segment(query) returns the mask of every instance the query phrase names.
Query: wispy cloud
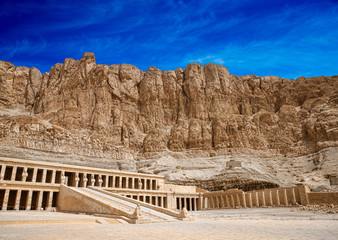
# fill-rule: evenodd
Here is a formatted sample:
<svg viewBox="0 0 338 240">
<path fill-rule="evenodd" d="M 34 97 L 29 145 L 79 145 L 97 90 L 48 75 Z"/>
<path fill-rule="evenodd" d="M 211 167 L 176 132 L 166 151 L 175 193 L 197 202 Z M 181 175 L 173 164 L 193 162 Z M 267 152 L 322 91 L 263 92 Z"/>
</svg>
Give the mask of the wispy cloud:
<svg viewBox="0 0 338 240">
<path fill-rule="evenodd" d="M 226 62 L 222 59 L 216 56 L 212 56 L 208 55 L 208 56 L 196 59 L 188 60 L 189 63 L 197 62 L 198 63 L 203 64 L 211 62 L 218 64 L 222 64 L 221 65 L 225 63 Z"/>
</svg>

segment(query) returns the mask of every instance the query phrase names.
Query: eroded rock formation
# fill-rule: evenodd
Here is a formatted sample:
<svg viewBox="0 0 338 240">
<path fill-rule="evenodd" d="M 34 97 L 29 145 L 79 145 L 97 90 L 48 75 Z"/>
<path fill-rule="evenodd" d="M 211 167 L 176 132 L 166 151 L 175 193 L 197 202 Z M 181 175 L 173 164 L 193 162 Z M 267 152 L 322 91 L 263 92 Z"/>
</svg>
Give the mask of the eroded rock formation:
<svg viewBox="0 0 338 240">
<path fill-rule="evenodd" d="M 63 64 L 59 63 L 52 67 L 49 73 L 41 74 L 36 68 L 16 67 L 8 62 L 0 61 L 0 106 L 3 113 L 0 120 L 0 137 L 2 144 L 37 149 L 101 157 L 138 159 L 156 157 L 165 152 L 185 152 L 187 156 L 204 156 L 237 153 L 253 153 L 272 155 L 276 154 L 299 155 L 310 153 L 329 146 L 337 146 L 338 126 L 338 76 L 306 78 L 302 77 L 292 80 L 272 76 L 262 77 L 251 75 L 238 77 L 230 74 L 224 66 L 209 63 L 204 66 L 196 63 L 189 64 L 184 70 L 163 71 L 151 66 L 145 73 L 132 65 L 106 65 L 96 64 L 94 54 L 86 52 L 81 60 L 66 59 Z"/>
</svg>

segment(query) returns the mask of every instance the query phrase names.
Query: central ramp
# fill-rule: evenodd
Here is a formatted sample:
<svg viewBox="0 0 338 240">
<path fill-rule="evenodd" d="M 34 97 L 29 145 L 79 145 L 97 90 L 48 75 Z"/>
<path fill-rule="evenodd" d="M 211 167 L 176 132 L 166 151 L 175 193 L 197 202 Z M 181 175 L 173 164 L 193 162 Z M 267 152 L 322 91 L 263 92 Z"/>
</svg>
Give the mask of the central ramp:
<svg viewBox="0 0 338 240">
<path fill-rule="evenodd" d="M 59 201 L 60 211 L 69 212 L 80 212 L 94 214 L 105 217 L 120 218 L 130 223 L 143 223 L 166 222 L 185 220 L 192 220 L 183 216 L 179 213 L 165 208 L 159 207 L 139 201 L 122 196 L 118 194 L 109 192 L 97 187 L 80 188 L 70 187 L 63 185 L 60 188 L 60 194 Z"/>
</svg>

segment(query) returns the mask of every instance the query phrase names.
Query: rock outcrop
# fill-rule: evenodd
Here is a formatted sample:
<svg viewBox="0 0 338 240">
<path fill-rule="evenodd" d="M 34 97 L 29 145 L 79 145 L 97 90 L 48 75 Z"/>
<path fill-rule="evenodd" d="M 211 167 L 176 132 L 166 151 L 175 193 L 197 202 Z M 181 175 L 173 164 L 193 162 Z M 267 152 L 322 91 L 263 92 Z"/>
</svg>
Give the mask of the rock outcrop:
<svg viewBox="0 0 338 240">
<path fill-rule="evenodd" d="M 8 62 L 0 61 L 0 108 L 2 109 L 0 137 L 2 144 L 37 149 L 86 155 L 100 157 L 139 159 L 161 156 L 162 152 L 185 152 L 189 157 L 241 153 L 256 153 L 266 155 L 284 154 L 290 156 L 297 156 L 317 151 L 323 148 L 338 145 L 338 76 L 306 78 L 302 77 L 292 80 L 272 76 L 262 77 L 251 75 L 238 77 L 230 74 L 224 66 L 209 63 L 204 66 L 196 63 L 189 64 L 184 70 L 163 71 L 151 66 L 145 73 L 132 65 L 97 65 L 93 53 L 85 53 L 81 60 L 66 59 L 63 64 L 59 63 L 52 67 L 49 73 L 41 74 L 36 68 L 16 67 Z M 13 114 L 6 114 L 9 109 Z"/>
<path fill-rule="evenodd" d="M 324 174 L 336 174 L 336 170 L 326 167 L 323 171 L 320 166 L 336 166 L 333 159 L 338 145 L 338 76 L 305 78 L 301 77 L 296 80 L 285 79 L 273 76 L 261 77 L 252 75 L 240 76 L 231 75 L 224 66 L 209 63 L 204 66 L 196 63 L 189 64 L 184 70 L 179 68 L 173 71 L 163 71 L 151 66 L 145 73 L 132 65 L 105 65 L 97 64 L 93 53 L 85 53 L 80 60 L 66 59 L 63 64 L 59 63 L 52 67 L 49 73 L 41 74 L 37 68 L 17 67 L 8 62 L 0 61 L 0 145 L 10 148 L 18 148 L 36 150 L 52 153 L 91 157 L 97 161 L 101 158 L 106 162 L 110 159 L 120 169 L 126 169 L 119 161 L 123 159 L 127 162 L 134 161 L 127 169 L 134 169 L 151 173 L 167 172 L 175 180 L 207 180 L 202 177 L 207 165 L 215 170 L 216 165 L 211 162 L 218 157 L 224 156 L 244 154 L 255 156 L 259 159 L 277 158 L 280 163 L 267 164 L 260 177 L 253 177 L 251 169 L 232 175 L 244 180 L 239 185 L 246 184 L 248 179 L 271 182 L 282 177 L 277 169 L 278 164 L 283 164 L 283 169 L 292 168 L 293 160 L 300 156 L 315 153 L 323 149 L 330 149 L 330 160 L 324 164 L 325 159 L 320 159 L 318 163 L 312 161 L 308 164 L 302 162 L 302 169 L 309 165 L 306 174 L 298 169 L 281 171 L 292 178 L 294 183 L 301 182 L 302 178 L 310 179 L 311 171 L 320 171 Z M 192 170 L 190 178 L 184 175 L 175 159 L 186 161 L 200 156 L 198 177 Z M 211 180 L 212 189 L 218 189 L 235 184 L 217 183 L 219 179 Z M 274 172 L 270 178 L 264 179 L 265 170 Z M 284 181 L 275 181 L 273 184 L 288 184 Z M 209 181 L 199 185 L 210 185 Z M 160 159 L 172 159 L 166 162 Z M 215 174 L 210 172 L 209 177 Z"/>
</svg>

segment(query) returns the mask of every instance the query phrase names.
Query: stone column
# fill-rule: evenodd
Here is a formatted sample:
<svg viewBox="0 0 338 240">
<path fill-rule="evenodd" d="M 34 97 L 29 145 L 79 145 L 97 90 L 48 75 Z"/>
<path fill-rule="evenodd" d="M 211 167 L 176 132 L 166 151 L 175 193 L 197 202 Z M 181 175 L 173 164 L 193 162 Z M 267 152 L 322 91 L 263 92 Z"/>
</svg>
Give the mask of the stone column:
<svg viewBox="0 0 338 240">
<path fill-rule="evenodd" d="M 119 188 L 122 188 L 122 176 L 119 176 Z"/>
<path fill-rule="evenodd" d="M 265 194 L 264 190 L 263 192 L 262 190 L 261 194 L 262 206 L 265 207 L 266 207 Z"/>
<path fill-rule="evenodd" d="M 112 176 L 112 188 L 115 188 L 115 176 Z"/>
<path fill-rule="evenodd" d="M 0 181 L 4 180 L 5 170 L 6 170 L 6 166 L 4 163 L 1 168 L 0 177 Z"/>
<path fill-rule="evenodd" d="M 18 211 L 20 207 L 21 192 L 23 190 L 19 189 L 18 188 L 15 201 L 15 205 L 14 210 L 17 210 Z"/>
<path fill-rule="evenodd" d="M 310 188 L 308 186 L 304 185 L 302 186 L 300 186 L 297 188 L 298 190 L 300 200 L 300 204 L 305 206 L 308 205 L 309 201 L 308 196 L 308 192 L 310 192 Z"/>
<path fill-rule="evenodd" d="M 236 194 L 236 200 L 238 207 L 241 207 L 241 203 L 240 199 L 239 194 Z"/>
<path fill-rule="evenodd" d="M 95 174 L 91 174 L 91 186 L 95 186 L 95 182 L 96 182 L 95 178 Z"/>
<path fill-rule="evenodd" d="M 37 174 L 38 169 L 37 168 L 33 168 L 32 182 L 36 182 Z"/>
<path fill-rule="evenodd" d="M 11 178 L 11 181 L 15 181 L 17 169 L 17 166 L 13 166 Z"/>
<path fill-rule="evenodd" d="M 43 197 L 43 191 L 41 191 L 43 190 L 39 191 L 37 202 L 38 202 L 37 206 L 37 210 L 40 211 L 41 209 Z"/>
<path fill-rule="evenodd" d="M 193 200 L 191 196 L 189 199 L 188 197 L 189 201 L 190 211 L 194 211 L 192 209 L 192 204 Z"/>
<path fill-rule="evenodd" d="M 278 206 L 280 206 L 280 201 L 279 190 L 277 189 L 275 193 L 276 195 L 276 203 L 274 203 Z"/>
<path fill-rule="evenodd" d="M 134 189 L 135 189 L 135 179 L 136 178 L 132 177 L 132 184 L 131 188 Z"/>
<path fill-rule="evenodd" d="M 286 206 L 290 205 L 288 203 L 287 191 L 288 190 L 284 189 L 283 188 L 282 193 L 284 200 L 284 205 Z"/>
<path fill-rule="evenodd" d="M 235 208 L 235 202 L 233 194 L 231 195 L 230 196 L 231 204 L 231 208 Z"/>
<path fill-rule="evenodd" d="M 218 209 L 219 207 L 219 201 L 218 196 L 215 196 L 215 208 Z"/>
<path fill-rule="evenodd" d="M 252 198 L 252 194 L 253 193 L 249 192 L 247 194 L 248 203 L 248 207 L 251 208 L 253 207 Z"/>
<path fill-rule="evenodd" d="M 48 197 L 47 208 L 48 210 L 52 208 L 53 198 L 53 191 L 51 191 L 48 193 Z"/>
<path fill-rule="evenodd" d="M 46 183 L 46 179 L 47 169 L 42 169 L 43 173 L 42 175 L 42 179 L 41 183 Z"/>
<path fill-rule="evenodd" d="M 214 198 L 215 197 L 211 196 L 209 198 L 209 208 L 212 209 L 214 208 Z"/>
<path fill-rule="evenodd" d="M 75 187 L 79 187 L 80 177 L 79 179 L 79 174 L 77 171 L 75 174 L 75 180 L 74 178 L 75 183 Z"/>
<path fill-rule="evenodd" d="M 204 202 L 205 201 L 203 197 L 203 194 L 200 193 L 199 196 L 199 202 L 198 200 L 199 204 L 199 210 L 204 210 L 205 207 Z"/>
<path fill-rule="evenodd" d="M 256 207 L 260 207 L 260 203 L 258 195 L 258 192 L 255 191 L 254 194 L 255 199 Z"/>
<path fill-rule="evenodd" d="M 5 192 L 3 202 L 2 211 L 6 211 L 7 209 L 8 202 L 9 198 L 9 191 L 10 191 L 9 189 L 5 189 Z"/>
<path fill-rule="evenodd" d="M 110 176 L 106 175 L 105 176 L 106 181 L 104 183 L 103 181 L 103 186 L 101 186 L 107 188 L 108 187 L 109 177 Z M 102 177 L 101 176 L 101 178 L 102 178 Z"/>
<path fill-rule="evenodd" d="M 148 186 L 147 181 L 148 183 L 147 179 L 144 179 L 144 190 L 147 190 Z"/>
<path fill-rule="evenodd" d="M 56 170 L 52 170 L 51 183 L 51 184 L 55 184 L 55 179 L 56 181 L 55 177 L 56 179 Z"/>
<path fill-rule="evenodd" d="M 28 193 L 26 205 L 26 210 L 31 210 L 31 206 L 32 196 L 33 191 L 31 190 L 29 190 Z"/>
<path fill-rule="evenodd" d="M 291 201 L 292 205 L 296 205 L 296 199 L 295 192 L 294 188 L 291 188 Z"/>
<path fill-rule="evenodd" d="M 98 180 L 99 182 L 99 187 L 102 187 L 103 183 L 102 175 L 101 177 L 100 175 Z"/>
<path fill-rule="evenodd" d="M 26 167 L 24 167 L 22 175 L 22 181 L 25 182 L 26 182 L 26 180 L 28 176 L 28 170 L 27 172 L 28 168 Z"/>
<path fill-rule="evenodd" d="M 230 208 L 229 196 L 227 194 L 225 197 L 226 203 L 226 207 L 229 208 Z"/>
<path fill-rule="evenodd" d="M 67 184 L 66 181 L 65 171 L 61 171 L 61 184 Z"/>
<path fill-rule="evenodd" d="M 161 198 L 160 207 L 164 207 L 164 197 L 162 195 Z"/>
<path fill-rule="evenodd" d="M 243 208 L 247 208 L 246 202 L 246 198 L 245 193 L 242 193 L 242 202 L 243 202 L 242 206 Z"/>
<path fill-rule="evenodd" d="M 268 197 L 268 202 L 269 200 L 268 206 L 273 206 L 272 193 L 272 191 L 270 190 L 267 191 Z"/>
<path fill-rule="evenodd" d="M 83 176 L 83 187 L 86 188 L 87 186 L 88 181 L 87 174 L 88 173 L 84 173 Z"/>
<path fill-rule="evenodd" d="M 224 197 L 221 195 L 219 196 L 220 200 L 220 208 L 222 208 L 223 210 L 224 206 Z"/>
<path fill-rule="evenodd" d="M 192 199 L 194 200 L 194 210 L 197 211 L 198 209 L 197 202 L 197 198 Z"/>
</svg>

